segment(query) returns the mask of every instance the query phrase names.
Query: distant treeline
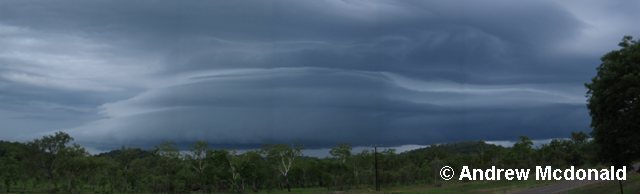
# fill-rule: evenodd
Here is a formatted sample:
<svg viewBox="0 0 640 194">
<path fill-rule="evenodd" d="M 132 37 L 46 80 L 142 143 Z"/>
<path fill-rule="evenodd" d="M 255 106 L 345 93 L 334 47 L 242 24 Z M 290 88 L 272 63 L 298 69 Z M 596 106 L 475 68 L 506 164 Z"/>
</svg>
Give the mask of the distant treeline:
<svg viewBox="0 0 640 194">
<path fill-rule="evenodd" d="M 123 148 L 92 156 L 82 147 L 72 143 L 73 139 L 63 131 L 25 143 L 0 141 L 0 177 L 4 192 L 57 192 L 61 193 L 110 192 L 126 193 L 245 192 L 278 190 L 285 191 L 291 188 L 314 187 L 324 187 L 330 190 L 346 190 L 365 187 L 374 188 L 376 163 L 373 158 L 377 158 L 378 182 L 383 186 L 407 184 L 437 184 L 441 181 L 438 170 L 445 165 L 458 169 L 464 164 L 476 168 L 489 168 L 494 165 L 503 168 L 530 168 L 536 165 L 551 165 L 555 168 L 574 166 L 597 165 L 598 161 L 596 157 L 597 147 L 588 140 L 588 136 L 581 132 L 573 133 L 570 140 L 556 140 L 535 149 L 531 140 L 523 136 L 513 147 L 509 148 L 488 144 L 481 141 L 434 145 L 424 148 L 396 154 L 394 150 L 382 150 L 376 155 L 368 150 L 357 153 L 353 153 L 349 144 L 336 145 L 330 152 L 331 156 L 323 159 L 301 156 L 301 146 L 277 145 L 265 145 L 262 149 L 240 153 L 228 150 L 210 148 L 206 142 L 196 142 L 187 153 L 179 150 L 175 143 L 167 142 L 159 145 L 153 150 L 144 150 L 136 148 Z"/>
</svg>

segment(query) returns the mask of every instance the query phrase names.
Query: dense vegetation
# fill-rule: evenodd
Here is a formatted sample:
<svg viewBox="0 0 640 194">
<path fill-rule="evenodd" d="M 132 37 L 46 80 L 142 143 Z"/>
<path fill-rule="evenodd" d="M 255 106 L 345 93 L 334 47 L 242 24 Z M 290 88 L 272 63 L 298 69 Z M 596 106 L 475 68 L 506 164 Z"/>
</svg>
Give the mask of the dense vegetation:
<svg viewBox="0 0 640 194">
<path fill-rule="evenodd" d="M 346 190 L 366 187 L 375 189 L 375 156 L 378 160 L 379 183 L 384 187 L 408 184 L 440 184 L 439 170 L 444 164 L 458 169 L 462 164 L 480 168 L 489 168 L 493 165 L 505 168 L 513 167 L 528 168 L 537 165 L 552 165 L 558 168 L 574 165 L 578 166 L 595 165 L 599 162 L 595 159 L 596 147 L 584 133 L 574 133 L 571 139 L 555 141 L 534 149 L 532 141 L 523 136 L 513 147 L 509 148 L 479 142 L 464 142 L 451 144 L 433 145 L 426 148 L 400 153 L 390 149 L 380 151 L 376 156 L 370 151 L 366 150 L 359 153 L 353 153 L 350 144 L 339 144 L 330 151 L 331 156 L 324 159 L 301 156 L 301 146 L 275 145 L 266 145 L 262 149 L 240 153 L 228 150 L 210 148 L 205 142 L 197 142 L 188 150 L 181 151 L 174 143 L 167 142 L 157 146 L 152 150 L 144 150 L 136 148 L 124 148 L 92 156 L 81 146 L 73 144 L 73 137 L 61 132 L 25 143 L 11 142 L 0 142 L 0 178 L 3 190 L 9 192 L 13 190 L 27 191 L 72 193 L 77 192 L 122 192 L 129 193 L 152 192 L 240 192 L 273 191 L 286 192 L 289 188 L 322 187 L 328 190 Z"/>
<path fill-rule="evenodd" d="M 617 50 L 610 51 L 601 58 L 602 63 L 597 67 L 597 75 L 591 80 L 591 84 L 586 82 L 589 112 L 591 117 L 591 126 L 593 129 L 594 140 L 601 148 L 598 155 L 607 162 L 619 166 L 623 166 L 628 165 L 634 161 L 640 159 L 640 133 L 638 133 L 640 122 L 639 118 L 640 116 L 640 45 L 638 40 L 634 40 L 632 36 L 624 36 L 621 42 L 618 44 L 621 48 Z M 623 193 L 622 181 L 619 180 L 620 192 Z"/>
<path fill-rule="evenodd" d="M 586 86 L 588 90 L 588 106 L 592 120 L 591 124 L 595 142 L 602 147 L 602 152 L 599 153 L 600 157 L 618 166 L 628 165 L 635 160 L 640 159 L 640 136 L 639 130 L 640 122 L 640 90 L 640 44 L 630 36 L 625 36 L 619 44 L 620 50 L 614 50 L 604 55 L 601 59 L 602 63 L 597 69 L 597 75 Z"/>
</svg>

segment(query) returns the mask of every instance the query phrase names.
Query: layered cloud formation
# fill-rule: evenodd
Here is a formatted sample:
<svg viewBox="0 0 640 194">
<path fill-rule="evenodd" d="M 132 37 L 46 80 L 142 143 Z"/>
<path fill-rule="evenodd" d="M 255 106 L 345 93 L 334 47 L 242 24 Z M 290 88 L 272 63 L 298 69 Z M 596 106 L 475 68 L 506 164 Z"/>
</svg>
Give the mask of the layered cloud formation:
<svg viewBox="0 0 640 194">
<path fill-rule="evenodd" d="M 29 139 L 54 130 L 68 130 L 80 142 L 90 146 L 108 148 L 123 145 L 147 146 L 166 140 L 182 143 L 204 140 L 214 144 L 250 147 L 265 143 L 302 143 L 310 147 L 322 147 L 344 142 L 360 145 L 379 144 L 389 145 L 424 144 L 464 140 L 508 140 L 523 135 L 539 138 L 565 137 L 571 131 L 589 131 L 583 84 L 595 74 L 599 56 L 612 49 L 624 34 L 637 34 L 639 30 L 630 25 L 640 17 L 631 7 L 639 7 L 638 3 L 564 1 L 560 3 L 548 1 L 385 1 L 339 0 L 306 1 L 288 0 L 256 1 L 194 1 L 186 2 L 152 1 L 135 2 L 125 1 L 2 1 L 0 8 L 0 118 L 2 139 Z"/>
</svg>

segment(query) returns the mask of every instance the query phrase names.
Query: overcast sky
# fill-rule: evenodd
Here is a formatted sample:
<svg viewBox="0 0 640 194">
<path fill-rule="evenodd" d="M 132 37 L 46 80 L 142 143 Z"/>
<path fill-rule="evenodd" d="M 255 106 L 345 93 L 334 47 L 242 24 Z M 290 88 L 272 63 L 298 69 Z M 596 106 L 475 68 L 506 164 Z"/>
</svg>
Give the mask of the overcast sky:
<svg viewBox="0 0 640 194">
<path fill-rule="evenodd" d="M 513 140 L 522 135 L 537 139 L 567 137 L 571 131 L 590 131 L 584 84 L 594 75 L 601 55 L 615 48 L 622 35 L 639 35 L 640 1 L 569 0 L 565 1 L 457 0 L 429 1 L 309 0 L 191 1 L 54 1 L 2 0 L 0 4 L 0 139 L 25 141 L 59 130 L 70 132 L 80 144 L 100 149 L 114 148 L 123 145 L 149 147 L 167 139 L 185 145 L 197 140 L 205 140 L 212 144 L 247 148 L 266 143 L 301 143 L 308 147 L 327 147 L 343 142 L 359 145 L 380 144 L 390 146 L 415 144 L 419 145 L 466 140 Z"/>
</svg>

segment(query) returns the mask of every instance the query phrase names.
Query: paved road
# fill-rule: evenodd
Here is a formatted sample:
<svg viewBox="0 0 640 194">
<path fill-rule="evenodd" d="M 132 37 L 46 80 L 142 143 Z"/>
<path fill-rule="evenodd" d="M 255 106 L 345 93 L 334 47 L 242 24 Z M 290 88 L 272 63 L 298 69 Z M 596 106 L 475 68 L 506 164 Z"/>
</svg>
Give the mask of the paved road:
<svg viewBox="0 0 640 194">
<path fill-rule="evenodd" d="M 564 181 L 541 187 L 533 188 L 517 192 L 514 194 L 534 194 L 543 193 L 547 194 L 565 192 L 575 188 L 581 187 L 587 185 L 597 183 L 601 181 L 573 180 L 575 181 Z"/>
</svg>

